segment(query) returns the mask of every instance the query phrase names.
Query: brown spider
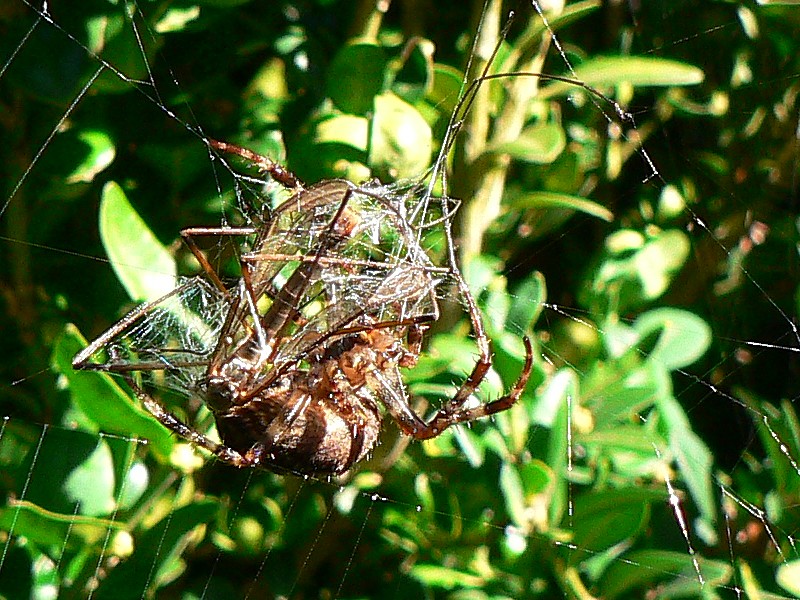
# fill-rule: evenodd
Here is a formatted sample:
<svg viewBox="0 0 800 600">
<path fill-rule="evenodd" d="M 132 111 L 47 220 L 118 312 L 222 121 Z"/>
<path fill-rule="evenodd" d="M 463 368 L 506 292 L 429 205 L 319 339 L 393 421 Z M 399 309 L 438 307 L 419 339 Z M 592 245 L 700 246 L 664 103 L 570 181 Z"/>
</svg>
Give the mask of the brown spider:
<svg viewBox="0 0 800 600">
<path fill-rule="evenodd" d="M 377 444 L 382 421 L 381 405 L 405 434 L 421 440 L 435 437 L 452 425 L 484 417 L 510 408 L 520 397 L 532 369 L 532 347 L 525 337 L 526 359 L 522 373 L 508 395 L 489 403 L 467 408 L 466 404 L 492 365 L 490 347 L 473 297 L 456 268 L 435 268 L 419 243 L 419 231 L 404 218 L 409 193 L 395 193 L 375 183 L 358 186 L 344 180 L 326 180 L 306 188 L 295 176 L 271 160 L 234 145 L 209 140 L 211 148 L 245 157 L 293 193 L 258 227 L 185 229 L 180 233 L 206 273 L 188 280 L 164 297 L 135 309 L 76 356 L 72 367 L 122 374 L 148 410 L 165 426 L 229 464 L 313 474 L 339 474 L 348 470 Z M 416 365 L 426 324 L 439 318 L 435 292 L 439 277 L 453 276 L 469 312 L 481 356 L 458 392 L 427 422 L 411 409 L 399 369 Z M 133 377 L 133 373 L 175 386 L 201 399 L 213 414 L 222 445 L 184 423 L 147 392 Z M 193 238 L 200 236 L 251 236 L 251 250 L 240 257 L 242 277 L 233 285 L 225 285 Z"/>
<path fill-rule="evenodd" d="M 165 426 L 229 464 L 313 474 L 341 474 L 365 457 L 378 442 L 384 408 L 404 434 L 420 440 L 436 437 L 450 426 L 505 411 L 519 399 L 532 371 L 532 345 L 524 336 L 526 355 L 521 374 L 508 394 L 489 403 L 466 406 L 491 367 L 491 349 L 477 305 L 456 264 L 447 197 L 443 198 L 440 218 L 430 219 L 431 190 L 417 185 L 391 187 L 374 181 L 359 185 L 337 178 L 306 187 L 294 174 L 270 159 L 229 143 L 205 140 L 213 151 L 240 156 L 288 190 L 292 195 L 265 218 L 248 227 L 188 228 L 180 234 L 206 274 L 188 280 L 160 299 L 135 309 L 74 357 L 73 368 L 121 373 L 148 410 Z M 479 351 L 474 369 L 454 394 L 427 422 L 410 407 L 399 369 L 416 365 L 427 325 L 439 318 L 436 290 L 443 278 L 453 282 L 468 312 Z M 201 400 L 213 415 L 222 445 L 184 423 L 149 394 L 133 374 L 155 386 L 172 386 L 181 393 Z M 227 286 L 194 240 L 199 236 L 242 237 L 241 278 Z M 430 181 L 440 178 L 446 191 L 442 169 L 464 115 L 483 81 L 497 76 L 487 74 L 499 44 L 479 79 L 472 82 L 455 109 Z M 443 226 L 449 266 L 435 267 L 421 243 L 422 237 L 434 224 Z M 500 36 L 507 34 L 513 15 Z"/>
</svg>

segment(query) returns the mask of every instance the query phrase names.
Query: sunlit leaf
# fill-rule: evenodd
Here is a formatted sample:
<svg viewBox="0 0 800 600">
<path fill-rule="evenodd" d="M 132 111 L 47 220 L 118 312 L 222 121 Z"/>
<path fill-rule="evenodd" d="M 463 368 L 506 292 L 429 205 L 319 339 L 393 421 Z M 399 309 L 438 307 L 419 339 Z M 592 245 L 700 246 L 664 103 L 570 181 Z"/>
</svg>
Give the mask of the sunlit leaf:
<svg viewBox="0 0 800 600">
<path fill-rule="evenodd" d="M 411 575 L 425 585 L 449 590 L 459 587 L 479 587 L 484 584 L 484 580 L 476 575 L 432 564 L 419 564 L 411 567 Z"/>
<path fill-rule="evenodd" d="M 690 312 L 672 308 L 662 308 L 649 311 L 638 317 L 633 326 L 643 339 L 653 332 L 659 332 L 659 338 L 656 346 L 650 353 L 651 359 L 657 361 L 665 368 L 671 371 L 683 368 L 695 362 L 704 355 L 710 346 L 712 337 L 710 328 L 704 320 Z"/>
<path fill-rule="evenodd" d="M 88 150 L 82 161 L 66 178 L 68 183 L 85 182 L 91 182 L 95 176 L 111 164 L 116 156 L 116 150 L 113 140 L 106 132 L 98 130 L 83 130 L 78 133 L 77 140 Z"/>
<path fill-rule="evenodd" d="M 535 191 L 531 192 L 524 192 L 514 199 L 513 207 L 520 209 L 554 208 L 563 208 L 585 213 L 599 218 L 608 222 L 613 221 L 613 213 L 601 205 L 581 197 L 568 194 L 542 191 Z"/>
<path fill-rule="evenodd" d="M 776 582 L 786 591 L 796 596 L 800 596 L 800 560 L 795 560 L 790 562 L 782 564 L 778 567 L 776 577 Z"/>
<path fill-rule="evenodd" d="M 98 430 L 127 436 L 134 435 L 148 440 L 157 454 L 164 458 L 169 457 L 175 442 L 170 432 L 136 402 L 125 393 L 114 378 L 105 373 L 97 372 L 77 371 L 72 368 L 72 361 L 75 355 L 86 346 L 86 341 L 73 325 L 68 325 L 58 339 L 52 358 L 54 367 L 68 380 L 70 394 L 76 404 L 81 410 L 96 426 Z"/>
<path fill-rule="evenodd" d="M 71 549 L 80 549 L 102 541 L 108 536 L 110 531 L 124 529 L 126 525 L 118 520 L 102 519 L 75 515 L 71 513 L 61 514 L 46 510 L 32 503 L 25 501 L 15 501 L 0 509 L 0 530 L 23 536 L 39 544 L 60 547 L 65 544 Z"/>
<path fill-rule="evenodd" d="M 563 150 L 566 144 L 566 136 L 561 126 L 554 123 L 542 123 L 526 127 L 515 140 L 487 148 L 487 152 L 505 153 L 520 161 L 536 164 L 548 164 L 554 161 Z"/>
<path fill-rule="evenodd" d="M 685 481 L 693 500 L 707 524 L 713 526 L 717 520 L 717 505 L 714 492 L 713 457 L 708 447 L 692 429 L 691 424 L 685 412 L 675 398 L 670 395 L 665 395 L 660 397 L 657 403 L 663 417 L 664 426 L 668 432 L 668 444 L 677 460 L 683 481 Z"/>
<path fill-rule="evenodd" d="M 374 97 L 374 109 L 371 127 L 371 138 L 369 164 L 378 175 L 387 175 L 392 179 L 403 179 L 418 176 L 423 173 L 430 163 L 433 142 L 431 129 L 416 109 L 392 93 L 385 93 Z"/>
<path fill-rule="evenodd" d="M 174 258 L 156 237 L 131 205 L 121 187 L 114 182 L 104 185 L 100 209 L 99 228 L 104 246 L 111 262 L 112 267 L 131 298 L 137 301 L 151 301 L 161 297 L 173 289 L 176 284 L 176 266 Z"/>
<path fill-rule="evenodd" d="M 602 88 L 626 83 L 635 87 L 652 86 L 683 86 L 700 84 L 704 78 L 703 71 L 699 68 L 683 62 L 655 57 L 631 56 L 594 57 L 576 66 L 570 76 L 591 87 Z M 574 91 L 575 87 L 563 82 L 556 82 L 543 87 L 540 96 L 546 98 Z"/>
</svg>

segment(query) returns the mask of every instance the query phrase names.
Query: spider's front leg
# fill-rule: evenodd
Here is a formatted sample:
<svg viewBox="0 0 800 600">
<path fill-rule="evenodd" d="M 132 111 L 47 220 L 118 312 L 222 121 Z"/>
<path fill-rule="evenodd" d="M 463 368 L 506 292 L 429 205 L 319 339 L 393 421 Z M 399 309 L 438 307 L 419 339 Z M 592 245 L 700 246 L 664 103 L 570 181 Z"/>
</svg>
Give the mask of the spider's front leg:
<svg viewBox="0 0 800 600">
<path fill-rule="evenodd" d="M 467 422 L 486 417 L 506 410 L 512 407 L 518 400 L 526 386 L 532 370 L 533 360 L 533 349 L 529 338 L 526 335 L 523 339 L 526 351 L 526 358 L 521 374 L 509 393 L 494 401 L 469 408 L 464 408 L 464 402 L 473 394 L 484 377 L 488 368 L 483 362 L 478 362 L 470 375 L 452 399 L 436 413 L 432 420 L 419 429 L 409 434 L 420 440 L 429 439 L 437 436 L 450 426 L 460 423 Z"/>
<path fill-rule="evenodd" d="M 209 138 L 207 141 L 210 147 L 224 153 L 237 155 L 259 168 L 262 172 L 267 173 L 276 181 L 288 189 L 297 192 L 304 190 L 304 185 L 296 175 L 273 160 L 269 158 L 237 145 L 225 142 L 214 140 Z"/>
<path fill-rule="evenodd" d="M 510 408 L 517 402 L 529 380 L 533 363 L 533 348 L 528 336 L 523 337 L 526 353 L 525 363 L 518 379 L 509 393 L 494 401 L 469 408 L 463 408 L 467 401 L 480 385 L 491 366 L 491 351 L 488 337 L 485 332 L 478 308 L 466 283 L 456 270 L 459 287 L 463 298 L 466 303 L 475 334 L 480 356 L 473 370 L 451 399 L 426 423 L 405 403 L 396 398 L 389 410 L 404 433 L 420 440 L 436 437 L 449 427 L 456 424 L 475 420 L 501 412 Z"/>
</svg>

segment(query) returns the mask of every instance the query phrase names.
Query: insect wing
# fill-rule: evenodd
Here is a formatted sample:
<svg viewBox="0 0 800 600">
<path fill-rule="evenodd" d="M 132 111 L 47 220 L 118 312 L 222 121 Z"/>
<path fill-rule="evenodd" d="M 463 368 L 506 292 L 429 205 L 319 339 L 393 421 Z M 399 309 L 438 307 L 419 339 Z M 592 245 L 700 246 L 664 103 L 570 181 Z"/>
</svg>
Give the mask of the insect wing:
<svg viewBox="0 0 800 600">
<path fill-rule="evenodd" d="M 209 359 L 215 348 L 229 307 L 228 297 L 202 277 L 195 277 L 184 281 L 170 293 L 153 302 L 139 306 L 95 340 L 74 359 L 73 364 L 76 368 L 122 373 L 141 372 L 144 379 L 189 395 L 197 380 L 204 375 Z"/>
</svg>

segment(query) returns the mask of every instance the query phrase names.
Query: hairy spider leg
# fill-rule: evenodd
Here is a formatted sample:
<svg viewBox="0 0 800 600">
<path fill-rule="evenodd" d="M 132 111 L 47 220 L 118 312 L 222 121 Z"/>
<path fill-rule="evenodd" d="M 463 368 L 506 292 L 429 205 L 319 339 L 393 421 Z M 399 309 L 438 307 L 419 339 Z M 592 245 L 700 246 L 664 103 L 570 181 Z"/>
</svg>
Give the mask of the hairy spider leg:
<svg viewBox="0 0 800 600">
<path fill-rule="evenodd" d="M 337 210 L 321 234 L 312 260 L 302 261 L 282 287 L 263 316 L 258 314 L 257 304 L 263 285 L 259 268 L 263 261 L 246 254 L 241 257 L 242 270 L 241 289 L 220 336 L 219 347 L 208 368 L 208 380 L 223 383 L 226 366 L 237 357 L 241 358 L 240 373 L 244 375 L 228 393 L 231 397 L 213 412 L 216 417 L 224 419 L 235 414 L 239 406 L 243 406 L 255 399 L 278 378 L 274 371 L 264 374 L 263 367 L 274 360 L 280 341 L 290 323 L 301 316 L 300 305 L 309 286 L 317 280 L 321 271 L 320 259 L 350 236 L 357 224 L 357 216 L 346 208 L 354 191 L 350 183 L 339 180 L 330 180 L 300 191 L 285 203 L 305 210 L 314 206 L 337 203 Z M 289 393 L 287 400 L 255 443 L 244 456 L 255 465 L 271 455 L 272 449 L 286 432 L 290 432 L 297 418 L 305 412 L 312 399 L 310 395 Z M 227 338 L 233 338 L 231 329 L 247 319 L 238 313 L 243 300 L 243 310 L 250 315 L 257 347 L 253 347 L 250 333 L 231 353 L 225 347 Z M 271 233 L 267 226 L 261 240 L 267 239 Z"/>
<path fill-rule="evenodd" d="M 475 374 L 484 363 L 479 362 L 471 375 L 462 385 L 457 395 L 435 414 L 432 420 L 427 423 L 423 423 L 424 427 L 410 432 L 413 437 L 420 440 L 435 437 L 447 428 L 458 423 L 467 422 L 486 417 L 509 409 L 518 401 L 527 384 L 533 366 L 532 344 L 526 335 L 523 339 L 526 352 L 525 362 L 520 375 L 509 393 L 493 401 L 469 408 L 463 408 L 464 404 L 468 398 L 477 388 L 483 377 L 477 378 Z M 454 402 L 455 398 L 466 390 L 466 395 L 460 403 Z M 485 377 L 486 368 L 481 371 Z"/>
<path fill-rule="evenodd" d="M 362 317 L 369 317 L 371 312 L 377 308 L 378 304 L 372 306 L 369 302 L 359 310 L 352 313 L 345 319 L 332 324 L 330 330 L 309 341 L 305 347 L 299 349 L 294 359 L 278 366 L 258 386 L 253 389 L 253 394 L 258 394 L 287 372 L 305 357 L 311 354 L 315 349 L 322 348 L 336 338 L 340 339 L 360 333 L 386 329 L 398 329 L 407 328 L 406 334 L 408 346 L 402 366 L 409 367 L 416 363 L 416 356 L 421 350 L 423 340 L 422 332 L 427 328 L 427 324 L 437 320 L 439 316 L 438 305 L 436 301 L 434 288 L 427 292 L 431 297 L 432 313 L 401 319 L 382 321 L 366 324 L 350 325 Z M 413 360 L 409 357 L 414 356 Z"/>
<path fill-rule="evenodd" d="M 438 435 L 449 426 L 500 412 L 509 408 L 518 400 L 527 383 L 531 373 L 533 361 L 531 342 L 527 336 L 523 337 L 526 353 L 525 362 L 522 370 L 510 393 L 492 402 L 472 408 L 464 409 L 465 403 L 476 390 L 485 377 L 492 364 L 491 347 L 478 307 L 472 294 L 457 265 L 452 230 L 452 222 L 448 220 L 443 223 L 450 271 L 458 286 L 460 295 L 466 305 L 479 351 L 479 357 L 472 371 L 453 396 L 434 416 L 428 423 L 422 422 L 412 410 L 413 417 L 407 427 L 408 434 L 418 439 L 428 439 Z"/>
<path fill-rule="evenodd" d="M 276 181 L 288 189 L 298 191 L 303 190 L 305 186 L 299 178 L 293 173 L 275 161 L 265 156 L 256 153 L 246 148 L 237 145 L 208 138 L 207 142 L 209 146 L 219 151 L 224 153 L 237 155 L 256 166 L 263 172 L 267 173 Z"/>
<path fill-rule="evenodd" d="M 346 223 L 343 227 L 347 229 L 353 225 L 342 218 L 351 193 L 349 182 L 334 180 L 320 183 L 308 189 L 296 185 L 297 193 L 276 209 L 269 221 L 275 222 L 284 209 L 310 209 L 330 201 L 330 197 L 340 193 L 342 198 L 337 212 L 328 227 L 328 235 L 323 239 L 331 241 L 326 245 L 322 245 L 311 259 L 310 264 L 296 270 L 288 282 L 279 290 L 266 290 L 272 281 L 264 281 L 255 274 L 259 256 L 246 255 L 239 258 L 246 294 L 232 295 L 195 241 L 195 237 L 247 236 L 261 233 L 264 238 L 263 231 L 252 227 L 227 228 L 203 227 L 187 228 L 181 231 L 181 237 L 200 264 L 204 272 L 219 290 L 231 299 L 231 305 L 209 372 L 214 370 L 213 364 L 222 364 L 247 343 L 247 339 L 240 341 L 236 349 L 225 349 L 228 337 L 225 333 L 238 326 L 244 326 L 262 344 L 271 344 L 272 349 L 278 345 L 272 343 L 292 321 L 301 317 L 295 307 L 304 291 L 319 269 L 319 261 L 338 237 L 331 232 L 339 226 L 340 219 Z M 255 308 L 258 299 L 266 291 L 273 299 L 272 305 L 264 317 L 259 316 Z M 242 297 L 247 305 L 244 310 L 253 318 L 248 322 L 239 311 Z M 256 154 L 246 151 L 245 158 L 251 159 Z M 262 156 L 259 165 L 270 160 Z M 346 230 L 337 236 L 349 234 Z"/>
<path fill-rule="evenodd" d="M 129 374 L 124 373 L 123 377 L 134 392 L 137 398 L 145 407 L 162 425 L 193 444 L 203 448 L 225 463 L 241 468 L 255 465 L 252 459 L 224 445 L 220 444 L 189 426 L 182 421 L 140 387 Z"/>
</svg>

